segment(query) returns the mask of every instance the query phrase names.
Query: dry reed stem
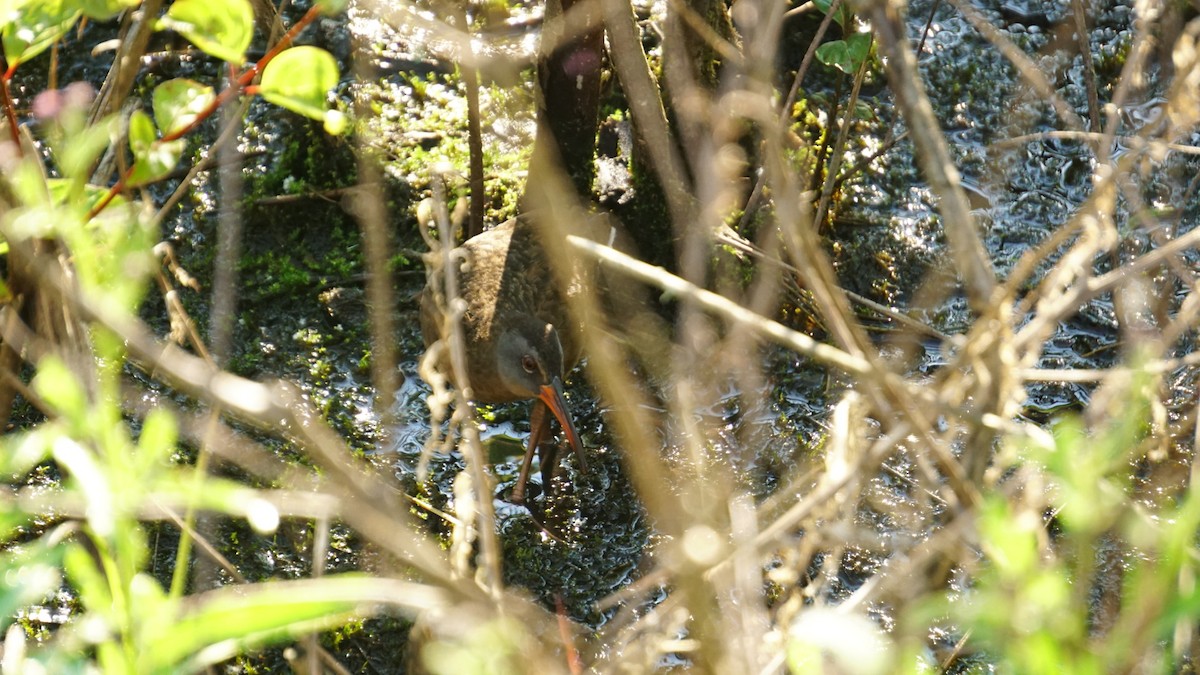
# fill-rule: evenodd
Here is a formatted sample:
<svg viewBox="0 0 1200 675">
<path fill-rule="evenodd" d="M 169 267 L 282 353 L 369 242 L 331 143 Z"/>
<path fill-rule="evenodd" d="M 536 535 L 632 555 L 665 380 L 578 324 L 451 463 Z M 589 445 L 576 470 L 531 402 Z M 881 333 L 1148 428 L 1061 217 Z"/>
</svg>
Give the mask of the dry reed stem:
<svg viewBox="0 0 1200 675">
<path fill-rule="evenodd" d="M 480 544 L 483 576 L 480 581 L 486 592 L 494 599 L 499 598 L 503 582 L 490 477 L 487 475 L 485 458 L 480 441 L 479 430 L 474 418 L 462 315 L 466 308 L 459 289 L 460 252 L 455 247 L 444 192 L 444 176 L 434 176 L 434 212 L 440 236 L 440 248 L 433 253 L 441 256 L 441 290 L 440 299 L 444 304 L 442 333 L 443 348 L 448 348 L 455 382 L 455 406 L 461 442 L 457 445 L 467 462 L 472 484 L 455 490 L 456 499 L 465 527 L 455 532 L 460 545 L 470 547 L 477 536 Z M 466 512 L 477 513 L 479 521 L 476 525 Z"/>
<path fill-rule="evenodd" d="M 395 302 L 390 264 L 393 246 L 388 228 L 387 206 L 381 190 L 377 188 L 364 190 L 346 203 L 352 204 L 351 213 L 358 221 L 363 238 L 363 262 L 367 273 L 366 296 L 370 321 L 371 377 L 375 393 L 375 410 L 386 437 L 395 420 L 394 395 L 402 382 L 397 372 L 398 357 L 397 334 L 394 308 Z M 356 162 L 358 184 L 380 186 L 383 171 L 367 149 L 365 140 L 359 135 Z M 365 82 L 370 74 L 364 60 L 355 60 L 355 77 Z M 365 118 L 370 107 L 365 98 L 360 96 L 354 101 L 357 114 Z M 356 42 L 357 49 L 362 52 L 365 46 Z"/>
<path fill-rule="evenodd" d="M 915 58 L 905 39 L 904 23 L 898 9 L 898 3 L 878 0 L 869 4 L 869 13 L 882 52 L 887 58 L 885 62 L 889 82 L 898 107 L 908 122 L 918 161 L 925 179 L 938 198 L 938 209 L 953 259 L 973 309 L 979 314 L 987 314 L 995 302 L 996 281 L 995 272 L 983 246 L 957 171 L 950 157 L 947 142 L 939 127 L 917 72 Z"/>
</svg>

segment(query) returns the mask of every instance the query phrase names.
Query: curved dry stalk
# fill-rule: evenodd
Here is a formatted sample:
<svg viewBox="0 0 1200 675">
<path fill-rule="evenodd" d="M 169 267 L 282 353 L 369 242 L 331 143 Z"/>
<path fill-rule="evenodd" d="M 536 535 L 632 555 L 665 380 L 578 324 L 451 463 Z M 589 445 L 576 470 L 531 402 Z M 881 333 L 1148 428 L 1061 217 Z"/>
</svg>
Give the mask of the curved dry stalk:
<svg viewBox="0 0 1200 675">
<path fill-rule="evenodd" d="M 573 247 L 604 263 L 613 265 L 634 278 L 690 300 L 701 307 L 753 329 L 761 335 L 799 353 L 858 377 L 867 382 L 866 391 L 884 417 L 899 414 L 911 422 L 910 430 L 914 430 L 925 440 L 949 482 L 958 502 L 973 504 L 978 503 L 978 494 L 945 444 L 933 437 L 931 419 L 945 403 L 938 401 L 934 409 L 918 409 L 919 402 L 929 401 L 924 391 L 907 385 L 901 378 L 868 358 L 852 354 L 821 343 L 759 315 L 719 295 L 697 287 L 676 276 L 607 247 L 578 236 L 569 236 L 566 241 Z"/>
<path fill-rule="evenodd" d="M 382 191 L 382 173 L 378 164 L 366 147 L 367 139 L 357 134 L 356 170 L 360 193 L 356 199 L 346 201 L 353 205 L 352 214 L 357 220 L 362 233 L 364 265 L 367 273 L 366 296 L 370 321 L 371 377 L 375 392 L 374 408 L 383 429 L 391 428 L 395 418 L 394 410 L 395 394 L 402 382 L 398 374 L 398 348 L 396 339 L 395 302 L 390 264 L 393 245 L 388 229 L 387 207 Z M 361 81 L 366 81 L 368 73 L 362 58 L 354 62 L 355 76 Z M 354 102 L 358 114 L 365 118 L 369 109 L 369 102 L 359 95 Z M 358 50 L 362 50 L 362 45 L 356 45 Z"/>
<path fill-rule="evenodd" d="M 485 457 L 483 452 L 470 398 L 470 380 L 467 365 L 466 341 L 462 324 L 462 315 L 466 308 L 460 294 L 458 272 L 462 261 L 458 260 L 444 194 L 444 177 L 438 173 L 433 180 L 433 214 L 437 222 L 440 238 L 439 247 L 432 253 L 441 260 L 435 271 L 439 277 L 441 293 L 435 294 L 443 308 L 442 349 L 448 349 L 455 382 L 455 413 L 461 440 L 459 447 L 467 462 L 471 485 L 459 488 L 456 481 L 456 498 L 474 499 L 474 506 L 469 501 L 457 504 L 464 527 L 455 534 L 467 539 L 467 547 L 478 537 L 485 574 L 481 581 L 486 592 L 494 599 L 499 597 L 503 586 L 500 555 L 495 525 L 496 521 Z M 478 514 L 477 528 L 475 520 L 468 512 Z"/>
</svg>

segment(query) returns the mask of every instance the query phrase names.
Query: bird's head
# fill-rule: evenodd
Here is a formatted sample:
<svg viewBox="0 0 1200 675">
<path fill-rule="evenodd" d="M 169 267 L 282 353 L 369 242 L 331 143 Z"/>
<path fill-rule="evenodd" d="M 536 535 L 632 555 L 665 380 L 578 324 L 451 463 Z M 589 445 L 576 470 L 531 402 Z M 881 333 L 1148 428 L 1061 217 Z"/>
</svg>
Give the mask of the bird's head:
<svg viewBox="0 0 1200 675">
<path fill-rule="evenodd" d="M 519 396 L 531 398 L 540 397 L 542 388 L 553 383 L 555 379 L 561 380 L 564 370 L 562 349 L 558 334 L 553 325 L 532 317 L 523 317 L 500 336 L 496 351 L 496 370 L 501 380 L 510 391 Z"/>
<path fill-rule="evenodd" d="M 516 322 L 499 338 L 496 351 L 496 369 L 500 379 L 512 393 L 521 397 L 536 398 L 544 402 L 561 424 L 573 449 L 582 456 L 582 447 L 576 430 L 567 412 L 562 385 L 564 370 L 564 360 L 562 347 L 557 331 L 553 325 L 527 315 Z"/>
</svg>

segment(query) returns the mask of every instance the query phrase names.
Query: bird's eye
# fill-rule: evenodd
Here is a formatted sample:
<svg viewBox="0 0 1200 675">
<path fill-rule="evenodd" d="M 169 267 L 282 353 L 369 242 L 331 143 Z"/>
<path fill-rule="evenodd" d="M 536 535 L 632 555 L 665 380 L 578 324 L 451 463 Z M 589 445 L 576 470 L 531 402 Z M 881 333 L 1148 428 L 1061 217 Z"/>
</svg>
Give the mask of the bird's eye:
<svg viewBox="0 0 1200 675">
<path fill-rule="evenodd" d="M 537 360 L 531 355 L 525 355 L 521 357 L 521 365 L 526 372 L 532 374 L 536 372 L 537 368 Z"/>
</svg>

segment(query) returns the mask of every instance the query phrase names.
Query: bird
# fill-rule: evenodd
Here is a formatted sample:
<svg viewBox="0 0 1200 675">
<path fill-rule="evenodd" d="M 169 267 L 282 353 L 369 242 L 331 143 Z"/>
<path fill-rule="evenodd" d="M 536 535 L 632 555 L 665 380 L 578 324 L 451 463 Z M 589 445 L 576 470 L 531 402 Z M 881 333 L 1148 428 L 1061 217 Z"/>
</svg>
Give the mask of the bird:
<svg viewBox="0 0 1200 675">
<path fill-rule="evenodd" d="M 458 266 L 458 290 L 465 307 L 462 319 L 466 356 L 466 369 L 473 400 L 478 403 L 503 403 L 533 398 L 530 435 L 512 502 L 524 503 L 533 455 L 549 432 L 550 413 L 558 420 L 576 457 L 581 472 L 587 470 L 582 443 L 566 407 L 562 380 L 580 359 L 581 349 L 566 304 L 579 290 L 577 280 L 561 289 L 550 268 L 533 223 L 520 216 L 470 238 L 453 252 L 450 259 Z M 420 297 L 420 322 L 426 348 L 443 337 L 443 302 L 439 302 L 439 285 L 431 278 Z M 558 463 L 557 447 L 547 447 L 542 457 L 542 474 L 546 485 Z M 456 386 L 447 351 L 443 350 L 442 369 Z"/>
</svg>

